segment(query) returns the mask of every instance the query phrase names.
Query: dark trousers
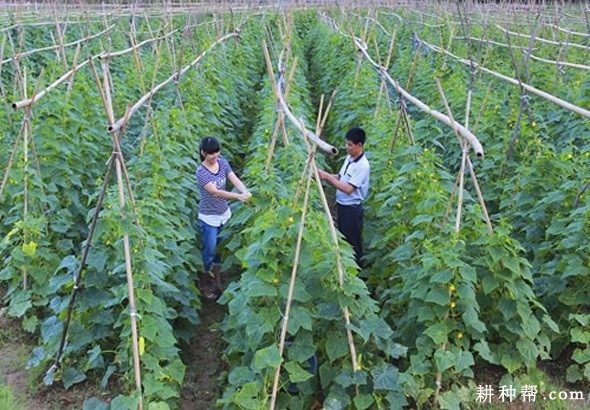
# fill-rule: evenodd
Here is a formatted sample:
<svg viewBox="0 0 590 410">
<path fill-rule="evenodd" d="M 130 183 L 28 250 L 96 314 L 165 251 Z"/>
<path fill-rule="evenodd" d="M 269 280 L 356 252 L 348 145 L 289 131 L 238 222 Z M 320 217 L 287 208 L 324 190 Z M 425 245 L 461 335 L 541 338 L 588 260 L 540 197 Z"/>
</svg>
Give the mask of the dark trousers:
<svg viewBox="0 0 590 410">
<path fill-rule="evenodd" d="M 353 246 L 355 253 L 356 262 L 361 268 L 362 247 L 363 210 L 361 205 L 342 205 L 338 204 L 338 228 L 345 238 L 347 242 Z"/>
</svg>

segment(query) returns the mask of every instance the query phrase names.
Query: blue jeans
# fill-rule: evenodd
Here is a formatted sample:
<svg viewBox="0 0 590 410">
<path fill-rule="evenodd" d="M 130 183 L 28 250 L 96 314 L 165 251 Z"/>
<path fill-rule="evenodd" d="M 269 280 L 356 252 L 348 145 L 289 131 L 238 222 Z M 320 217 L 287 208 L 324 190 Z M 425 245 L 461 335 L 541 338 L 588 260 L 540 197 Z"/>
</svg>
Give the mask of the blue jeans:
<svg viewBox="0 0 590 410">
<path fill-rule="evenodd" d="M 208 271 L 213 263 L 220 263 L 220 255 L 216 253 L 216 246 L 227 236 L 219 236 L 223 226 L 217 227 L 211 226 L 199 219 L 198 221 L 202 239 L 202 255 L 205 271 Z"/>
</svg>

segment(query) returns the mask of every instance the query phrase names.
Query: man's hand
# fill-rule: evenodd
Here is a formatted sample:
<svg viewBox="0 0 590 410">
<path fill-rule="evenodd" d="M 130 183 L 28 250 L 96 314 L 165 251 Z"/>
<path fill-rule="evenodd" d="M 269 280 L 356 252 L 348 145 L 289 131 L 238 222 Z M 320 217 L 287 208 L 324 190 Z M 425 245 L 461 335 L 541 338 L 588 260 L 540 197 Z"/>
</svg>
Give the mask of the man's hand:
<svg viewBox="0 0 590 410">
<path fill-rule="evenodd" d="M 333 179 L 334 179 L 334 175 L 331 174 L 323 170 L 318 169 L 318 173 L 321 180 L 330 181 Z"/>
</svg>

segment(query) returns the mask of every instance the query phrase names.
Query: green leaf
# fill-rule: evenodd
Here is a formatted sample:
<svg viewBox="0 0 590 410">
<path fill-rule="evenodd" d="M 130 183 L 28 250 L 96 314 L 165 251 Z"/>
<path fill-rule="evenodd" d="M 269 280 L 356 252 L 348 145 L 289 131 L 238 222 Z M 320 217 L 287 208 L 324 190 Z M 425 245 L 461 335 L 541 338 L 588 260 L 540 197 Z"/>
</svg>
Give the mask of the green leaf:
<svg viewBox="0 0 590 410">
<path fill-rule="evenodd" d="M 326 362 L 327 363 L 322 364 L 319 369 L 321 385 L 323 389 L 327 389 L 328 387 L 338 375 L 340 370 L 331 364 Z"/>
<path fill-rule="evenodd" d="M 482 280 L 482 287 L 484 294 L 488 294 L 497 288 L 500 284 L 498 279 L 490 275 L 491 276 L 485 276 Z"/>
<path fill-rule="evenodd" d="M 100 345 L 96 345 L 95 347 L 87 352 L 88 358 L 87 364 L 84 368 L 86 371 L 91 369 L 100 368 L 104 368 L 104 360 L 101 349 Z"/>
<path fill-rule="evenodd" d="M 376 316 L 372 316 L 361 321 L 361 325 L 358 333 L 367 342 L 371 334 L 375 335 L 376 337 L 383 338 L 390 338 L 393 333 L 388 324 L 382 319 Z"/>
<path fill-rule="evenodd" d="M 286 347 L 285 351 L 288 358 L 293 361 L 299 362 L 303 362 L 307 360 L 316 353 L 317 349 L 315 345 L 314 347 L 313 340 L 311 334 L 305 334 L 301 332 L 297 335 L 294 343 Z"/>
<path fill-rule="evenodd" d="M 434 358 L 438 372 L 443 372 L 453 366 L 455 362 L 455 357 L 453 353 L 448 350 L 443 349 L 438 347 L 434 354 Z"/>
<path fill-rule="evenodd" d="M 22 246 L 22 250 L 24 254 L 30 257 L 34 257 L 36 254 L 37 249 L 37 245 L 34 241 L 30 241 L 27 245 L 27 243 L 23 243 Z"/>
<path fill-rule="evenodd" d="M 99 399 L 95 397 L 91 397 L 93 398 L 88 399 L 83 402 L 83 410 L 109 410 L 110 407 L 108 403 L 103 402 Z"/>
<path fill-rule="evenodd" d="M 458 394 L 453 391 L 447 391 L 440 395 L 439 402 L 440 408 L 446 410 L 457 410 L 461 409 L 461 405 L 462 401 Z"/>
<path fill-rule="evenodd" d="M 428 327 L 424 332 L 428 336 L 437 344 L 441 344 L 447 341 L 447 326 L 443 323 L 438 323 Z"/>
<path fill-rule="evenodd" d="M 541 329 L 540 324 L 535 316 L 530 315 L 528 318 L 522 317 L 521 325 L 526 336 L 531 339 L 535 339 L 539 333 Z"/>
<path fill-rule="evenodd" d="M 284 368 L 286 369 L 289 374 L 290 380 L 295 383 L 303 382 L 314 376 L 311 373 L 303 369 L 298 363 L 294 362 L 288 362 L 284 364 Z"/>
<path fill-rule="evenodd" d="M 431 278 L 430 281 L 432 283 L 437 283 L 446 284 L 450 282 L 453 278 L 454 276 L 453 272 L 447 269 L 435 273 Z"/>
<path fill-rule="evenodd" d="M 550 329 L 554 332 L 558 334 L 560 333 L 559 328 L 556 322 L 548 315 L 543 315 L 543 322 L 548 325 Z"/>
<path fill-rule="evenodd" d="M 119 395 L 111 402 L 110 410 L 122 410 L 137 409 L 139 405 L 139 398 L 127 396 Z"/>
<path fill-rule="evenodd" d="M 580 366 L 576 364 L 572 364 L 567 368 L 566 375 L 566 381 L 570 383 L 574 383 L 579 381 L 582 380 L 583 376 Z"/>
<path fill-rule="evenodd" d="M 260 388 L 257 382 L 251 382 L 246 384 L 237 392 L 233 398 L 233 402 L 240 408 L 251 410 L 257 410 L 260 406 L 260 402 L 258 396 Z"/>
<path fill-rule="evenodd" d="M 293 296 L 292 294 L 293 301 L 296 301 L 304 303 L 308 302 L 312 297 L 305 288 L 304 284 L 300 282 L 296 282 L 295 286 L 293 290 Z M 289 285 L 285 284 L 280 287 L 279 291 L 279 295 L 285 299 L 287 299 L 289 289 Z"/>
<path fill-rule="evenodd" d="M 69 272 L 67 273 L 71 273 L 75 272 L 78 265 L 78 262 L 75 256 L 71 255 L 69 255 L 64 258 L 54 273 L 54 275 L 58 273 L 61 269 L 65 269 Z"/>
<path fill-rule="evenodd" d="M 323 406 L 323 410 L 345 410 L 350 403 L 350 400 L 348 396 L 344 394 L 335 394 L 331 392 L 324 402 Z"/>
<path fill-rule="evenodd" d="M 62 371 L 62 380 L 66 389 L 68 389 L 75 384 L 83 381 L 86 379 L 86 375 L 81 371 L 72 367 L 68 367 Z"/>
<path fill-rule="evenodd" d="M 343 387 L 343 388 L 347 388 L 352 385 L 354 384 L 354 379 L 351 371 L 346 369 L 343 369 L 337 377 L 335 377 L 334 382 Z"/>
<path fill-rule="evenodd" d="M 526 364 L 529 365 L 533 363 L 537 358 L 539 354 L 539 350 L 535 343 L 528 339 L 521 339 L 516 342 L 517 349 L 526 361 Z"/>
<path fill-rule="evenodd" d="M 584 264 L 584 260 L 577 255 L 573 255 L 568 261 L 566 266 L 561 277 L 562 280 L 572 276 L 578 276 L 585 277 L 588 272 L 588 268 Z"/>
<path fill-rule="evenodd" d="M 447 306 L 450 300 L 449 291 L 445 288 L 437 287 L 433 287 L 428 293 L 426 297 L 425 302 L 435 303 L 441 306 Z"/>
<path fill-rule="evenodd" d="M 577 321 L 580 325 L 584 326 L 588 326 L 590 322 L 590 314 L 570 314 L 568 317 L 569 320 L 573 320 Z"/>
<path fill-rule="evenodd" d="M 398 370 L 395 366 L 385 363 L 379 367 L 375 368 L 371 371 L 371 375 L 373 379 L 374 383 L 374 388 L 380 390 L 393 390 L 397 387 Z"/>
<path fill-rule="evenodd" d="M 501 365 L 505 367 L 508 371 L 511 374 L 522 366 L 523 364 L 518 358 L 513 355 L 509 353 L 507 353 L 501 356 Z"/>
<path fill-rule="evenodd" d="M 327 336 L 326 342 L 326 353 L 330 361 L 332 362 L 341 357 L 345 356 L 349 351 L 349 345 L 347 339 L 341 335 L 336 333 L 332 333 Z"/>
<path fill-rule="evenodd" d="M 477 351 L 482 358 L 490 363 L 495 364 L 499 364 L 495 358 L 489 347 L 486 340 L 480 340 L 480 342 L 476 343 L 474 346 L 474 350 Z"/>
<path fill-rule="evenodd" d="M 29 359 L 27 363 L 26 368 L 27 370 L 40 364 L 45 357 L 45 348 L 43 347 L 35 347 L 32 351 Z"/>
<path fill-rule="evenodd" d="M 308 330 L 312 330 L 312 318 L 309 310 L 300 306 L 296 306 L 291 309 L 288 325 L 288 330 L 289 334 L 294 335 L 298 332 L 300 328 Z"/>
<path fill-rule="evenodd" d="M 110 377 L 116 370 L 117 369 L 116 366 L 112 365 L 110 365 L 105 372 L 101 380 L 101 387 L 103 390 L 107 388 L 106 387 L 110 378 Z"/>
<path fill-rule="evenodd" d="M 89 253 L 86 262 L 88 266 L 93 268 L 100 272 L 104 270 L 105 265 L 108 258 L 108 253 L 99 250 L 92 249 Z"/>
<path fill-rule="evenodd" d="M 228 376 L 228 381 L 231 385 L 235 386 L 239 386 L 252 381 L 254 377 L 254 373 L 249 367 L 245 366 L 238 366 L 231 370 Z"/>
<path fill-rule="evenodd" d="M 264 282 L 257 278 L 255 278 L 250 282 L 249 282 L 247 286 L 244 290 L 244 294 L 252 298 L 259 297 L 267 296 L 276 297 L 278 293 L 277 287 L 271 284 Z"/>
<path fill-rule="evenodd" d="M 513 257 L 508 257 L 503 259 L 503 261 L 504 265 L 518 277 L 522 277 L 522 270 L 520 264 L 520 259 L 517 257 L 511 256 Z"/>
<path fill-rule="evenodd" d="M 17 317 L 21 317 L 25 314 L 28 309 L 32 307 L 31 299 L 32 293 L 30 290 L 20 290 L 13 293 L 10 298 L 10 304 L 7 313 L 8 316 Z"/>
<path fill-rule="evenodd" d="M 581 328 L 572 328 L 570 332 L 571 336 L 571 342 L 578 343 L 582 343 L 589 344 L 590 342 L 590 332 L 586 331 L 585 331 Z"/>
<path fill-rule="evenodd" d="M 52 316 L 43 321 L 41 328 L 41 332 L 42 340 L 47 344 L 61 335 L 63 328 L 63 322 L 59 320 L 56 316 Z"/>
<path fill-rule="evenodd" d="M 458 372 L 462 372 L 464 370 L 469 368 L 474 365 L 474 359 L 472 353 L 469 351 L 461 350 L 458 354 L 454 355 L 456 356 L 455 370 Z"/>
<path fill-rule="evenodd" d="M 369 408 L 374 402 L 375 401 L 372 395 L 370 394 L 359 394 L 359 395 L 355 397 L 353 401 L 356 409 L 360 410 L 364 410 Z"/>
<path fill-rule="evenodd" d="M 579 348 L 576 348 L 572 356 L 572 360 L 573 360 L 577 363 L 582 364 L 590 362 L 590 348 L 587 348 L 583 350 Z"/>
<path fill-rule="evenodd" d="M 30 333 L 34 333 L 37 327 L 38 323 L 38 317 L 36 316 L 32 316 L 28 317 L 25 317 L 25 319 L 23 319 L 23 327 L 26 331 Z"/>
<path fill-rule="evenodd" d="M 485 325 L 479 318 L 476 310 L 473 305 L 467 304 L 463 313 L 462 317 L 466 325 L 471 327 L 477 331 L 483 334 L 487 330 Z"/>
<path fill-rule="evenodd" d="M 388 410 L 402 410 L 408 407 L 408 403 L 406 399 L 406 395 L 402 392 L 398 390 L 399 391 L 390 392 L 387 394 L 386 399 L 389 405 Z"/>
<path fill-rule="evenodd" d="M 254 367 L 259 370 L 269 367 L 275 369 L 281 362 L 281 358 L 279 354 L 279 350 L 277 344 L 273 344 L 267 347 L 257 350 L 254 355 Z"/>
<path fill-rule="evenodd" d="M 150 402 L 148 406 L 148 410 L 170 410 L 170 406 L 165 402 L 159 401 L 161 402 Z"/>
<path fill-rule="evenodd" d="M 377 338 L 376 341 L 376 346 L 391 357 L 396 359 L 402 356 L 406 355 L 408 348 L 400 344 L 395 342 L 389 338 L 385 339 Z"/>
</svg>

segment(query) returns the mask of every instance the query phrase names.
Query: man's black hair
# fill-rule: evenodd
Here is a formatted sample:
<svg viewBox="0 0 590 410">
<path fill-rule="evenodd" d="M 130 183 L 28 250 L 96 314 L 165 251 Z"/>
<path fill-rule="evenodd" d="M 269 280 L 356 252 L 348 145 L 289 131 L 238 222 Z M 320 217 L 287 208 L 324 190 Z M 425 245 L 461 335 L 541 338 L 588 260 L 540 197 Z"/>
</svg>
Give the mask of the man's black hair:
<svg viewBox="0 0 590 410">
<path fill-rule="evenodd" d="M 203 154 L 212 154 L 220 151 L 220 143 L 213 137 L 208 136 L 204 138 L 203 139 L 200 144 L 200 155 L 202 161 L 206 158 Z"/>
<path fill-rule="evenodd" d="M 345 140 L 349 140 L 355 144 L 361 143 L 364 144 L 366 140 L 366 136 L 365 132 L 362 128 L 358 127 L 354 127 L 350 129 L 349 129 L 345 136 Z"/>
</svg>

